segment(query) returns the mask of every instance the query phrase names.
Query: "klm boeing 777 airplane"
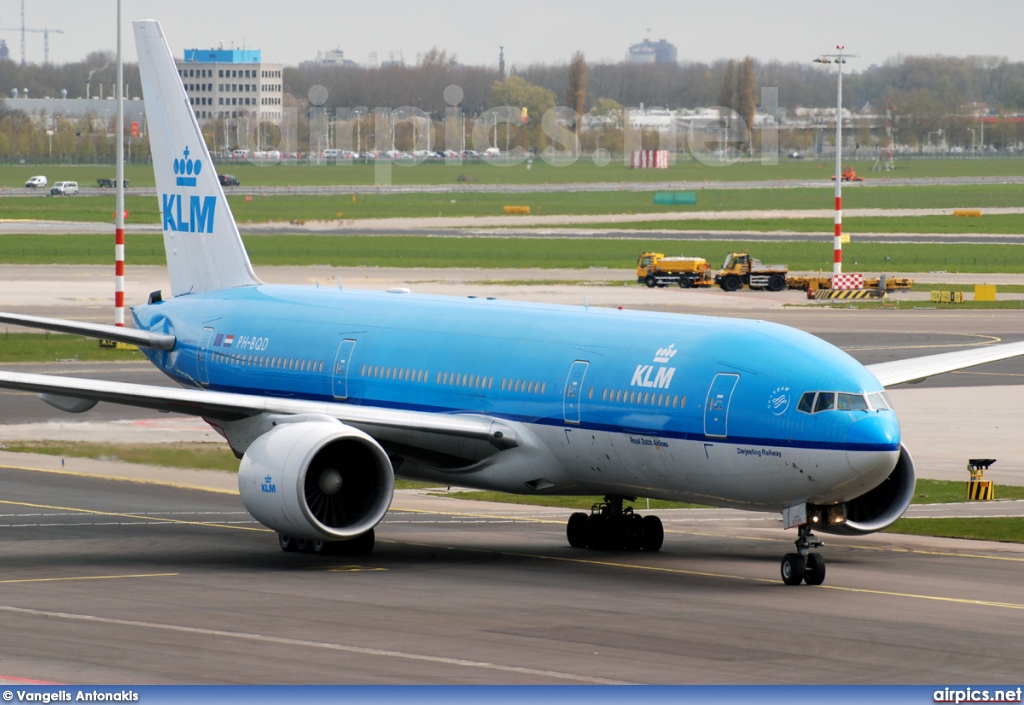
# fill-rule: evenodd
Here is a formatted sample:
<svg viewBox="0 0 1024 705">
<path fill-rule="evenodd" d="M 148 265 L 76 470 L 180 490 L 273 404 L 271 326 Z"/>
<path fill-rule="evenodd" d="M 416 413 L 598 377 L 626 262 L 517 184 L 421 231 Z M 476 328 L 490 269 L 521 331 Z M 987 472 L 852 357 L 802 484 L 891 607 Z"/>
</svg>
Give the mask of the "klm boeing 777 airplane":
<svg viewBox="0 0 1024 705">
<path fill-rule="evenodd" d="M 796 528 L 796 550 L 782 558 L 781 576 L 787 584 L 822 584 L 826 570 L 815 532 L 857 534 L 881 530 L 901 516 L 913 494 L 916 472 L 884 387 L 1024 353 L 1024 342 L 865 367 L 812 334 L 765 322 L 384 292 L 263 285 L 253 271 L 161 29 L 155 20 L 134 23 L 171 286 L 170 296 L 154 293 L 147 304 L 132 308 L 133 329 L 3 313 L 1 321 L 134 343 L 179 389 L 0 371 L 0 387 L 39 392 L 44 401 L 69 412 L 84 412 L 100 401 L 200 416 L 221 433 L 241 460 L 238 479 L 243 504 L 258 521 L 276 532 L 284 551 L 369 553 L 376 525 L 389 509 L 396 475 L 432 482 L 531 495 L 601 495 L 606 500 L 589 514 L 576 512 L 567 520 L 567 541 L 575 548 L 658 551 L 664 532 L 659 518 L 634 514 L 624 500 L 648 497 L 783 514 L 786 528 Z"/>
</svg>

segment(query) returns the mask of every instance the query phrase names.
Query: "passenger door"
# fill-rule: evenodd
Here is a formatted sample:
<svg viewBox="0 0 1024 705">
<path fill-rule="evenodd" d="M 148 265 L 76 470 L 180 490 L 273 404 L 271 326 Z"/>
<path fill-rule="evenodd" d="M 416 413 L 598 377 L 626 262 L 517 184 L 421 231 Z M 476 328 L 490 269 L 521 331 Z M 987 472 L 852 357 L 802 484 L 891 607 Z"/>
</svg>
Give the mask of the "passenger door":
<svg viewBox="0 0 1024 705">
<path fill-rule="evenodd" d="M 728 436 L 728 414 L 732 396 L 739 378 L 739 374 L 729 373 L 719 373 L 715 377 L 709 389 L 705 407 L 705 419 L 704 423 L 706 436 L 724 438 Z"/>
<path fill-rule="evenodd" d="M 333 395 L 335 399 L 348 399 L 348 393 L 347 378 L 355 345 L 357 341 L 353 339 L 344 339 L 339 345 L 333 370 Z"/>
<path fill-rule="evenodd" d="M 197 358 L 199 381 L 205 387 L 209 385 L 208 367 L 209 345 L 214 329 L 211 327 L 204 327 L 201 335 L 197 352 Z"/>
<path fill-rule="evenodd" d="M 583 382 L 589 365 L 588 361 L 577 360 L 573 362 L 567 378 L 563 400 L 563 409 L 564 419 L 567 423 L 580 424 L 580 407 L 583 391 Z"/>
</svg>

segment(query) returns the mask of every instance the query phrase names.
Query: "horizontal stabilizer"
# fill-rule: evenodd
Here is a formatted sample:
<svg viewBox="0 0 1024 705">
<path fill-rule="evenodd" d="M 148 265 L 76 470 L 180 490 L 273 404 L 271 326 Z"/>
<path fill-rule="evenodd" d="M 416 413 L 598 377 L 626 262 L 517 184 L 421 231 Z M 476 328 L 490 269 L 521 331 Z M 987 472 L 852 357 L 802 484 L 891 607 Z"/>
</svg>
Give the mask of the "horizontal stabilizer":
<svg viewBox="0 0 1024 705">
<path fill-rule="evenodd" d="M 885 387 L 903 383 L 920 381 L 928 377 L 1014 357 L 1024 355 L 1024 342 L 995 345 L 928 356 L 875 364 L 866 366 Z"/>
<path fill-rule="evenodd" d="M 5 313 L 0 312 L 0 322 L 55 332 L 82 335 L 88 337 L 135 345 L 160 350 L 173 350 L 177 339 L 173 335 L 153 333 L 117 326 L 102 324 L 94 324 L 60 319 Z"/>
</svg>

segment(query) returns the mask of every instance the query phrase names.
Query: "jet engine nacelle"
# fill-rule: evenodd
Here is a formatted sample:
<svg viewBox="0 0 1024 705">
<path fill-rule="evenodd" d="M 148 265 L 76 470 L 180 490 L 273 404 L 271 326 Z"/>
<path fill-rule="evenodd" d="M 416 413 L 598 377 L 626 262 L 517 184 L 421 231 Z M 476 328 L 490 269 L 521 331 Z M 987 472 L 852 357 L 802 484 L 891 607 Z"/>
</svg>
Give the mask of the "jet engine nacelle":
<svg viewBox="0 0 1024 705">
<path fill-rule="evenodd" d="M 239 490 L 244 506 L 257 521 L 281 534 L 306 540 L 330 540 L 348 539 L 369 531 L 382 519 L 391 504 L 394 488 L 394 472 L 388 456 L 375 440 L 361 431 L 338 422 L 325 420 L 282 423 L 257 438 L 247 449 L 242 459 L 239 472 Z"/>
<path fill-rule="evenodd" d="M 901 445 L 899 458 L 891 474 L 880 484 L 866 493 L 837 506 L 827 507 L 808 507 L 809 515 L 817 515 L 819 522 L 811 521 L 814 531 L 845 535 L 862 535 L 883 530 L 901 517 L 913 498 L 916 482 L 916 476 L 913 461 L 906 447 Z M 845 521 L 833 522 L 827 518 L 837 516 L 845 516 Z"/>
</svg>

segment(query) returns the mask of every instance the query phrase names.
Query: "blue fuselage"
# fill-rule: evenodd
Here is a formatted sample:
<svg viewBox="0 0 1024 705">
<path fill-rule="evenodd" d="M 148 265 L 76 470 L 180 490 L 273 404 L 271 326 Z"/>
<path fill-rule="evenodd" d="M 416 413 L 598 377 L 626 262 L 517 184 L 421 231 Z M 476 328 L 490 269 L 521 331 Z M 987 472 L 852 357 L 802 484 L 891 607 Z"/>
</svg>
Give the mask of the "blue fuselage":
<svg viewBox="0 0 1024 705">
<path fill-rule="evenodd" d="M 708 460 L 708 466 L 662 493 L 674 497 L 733 497 L 741 507 L 752 497 L 758 471 L 794 475 L 789 495 L 837 501 L 885 478 L 880 466 L 895 460 L 900 448 L 899 426 L 892 410 L 834 409 L 815 414 L 797 409 L 805 392 L 839 392 L 865 396 L 883 389 L 873 375 L 844 352 L 810 334 L 769 322 L 384 292 L 257 286 L 186 296 L 134 309 L 137 328 L 178 336 L 173 352 L 147 351 L 152 362 L 181 384 L 214 390 L 449 414 L 480 414 L 529 425 L 551 444 L 589 433 L 594 439 L 587 450 L 555 453 L 584 490 L 606 490 L 618 467 L 638 487 L 655 486 L 655 475 Z M 609 473 L 593 471 L 604 463 Z M 789 501 L 780 495 L 768 503 Z"/>
</svg>

